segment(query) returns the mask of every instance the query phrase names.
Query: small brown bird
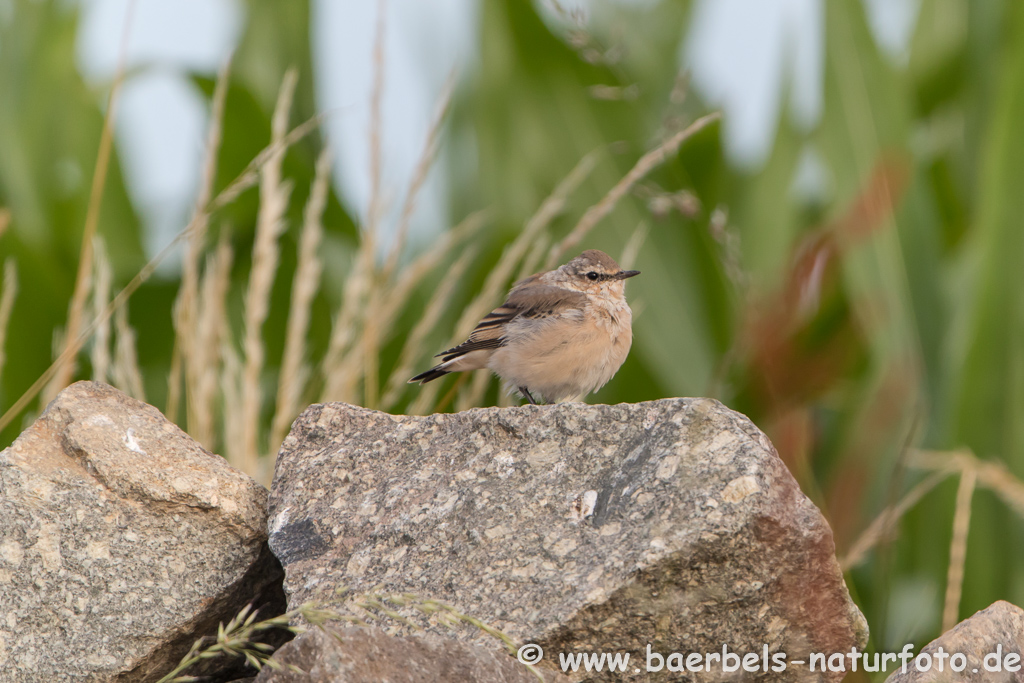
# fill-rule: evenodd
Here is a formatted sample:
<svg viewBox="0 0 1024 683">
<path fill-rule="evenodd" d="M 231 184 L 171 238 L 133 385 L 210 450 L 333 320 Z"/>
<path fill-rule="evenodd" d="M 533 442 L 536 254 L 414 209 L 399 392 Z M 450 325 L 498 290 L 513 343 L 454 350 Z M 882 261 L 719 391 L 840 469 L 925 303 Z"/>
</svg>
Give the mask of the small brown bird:
<svg viewBox="0 0 1024 683">
<path fill-rule="evenodd" d="M 504 303 L 489 314 L 479 323 L 466 341 L 438 355 L 444 358 L 440 364 L 410 379 L 410 383 L 426 383 L 449 373 L 487 368 L 500 376 L 509 392 L 517 390 L 532 404 L 536 404 L 535 395 L 548 404 L 597 391 L 612 378 L 626 358 L 632 342 L 631 311 L 624 296 L 624 280 L 639 274 L 636 270 L 623 271 L 613 258 L 598 250 L 588 250 L 557 269 L 533 275 L 515 284 Z"/>
</svg>

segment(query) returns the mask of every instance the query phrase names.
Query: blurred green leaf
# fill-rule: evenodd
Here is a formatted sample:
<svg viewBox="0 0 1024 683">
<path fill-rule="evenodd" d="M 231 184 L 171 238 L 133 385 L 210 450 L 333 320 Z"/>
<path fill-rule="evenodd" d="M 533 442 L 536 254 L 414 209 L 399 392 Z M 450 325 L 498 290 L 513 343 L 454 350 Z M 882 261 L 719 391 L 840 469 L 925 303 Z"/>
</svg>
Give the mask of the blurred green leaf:
<svg viewBox="0 0 1024 683">
<path fill-rule="evenodd" d="M 978 282 L 970 312 L 968 344 L 957 384 L 959 398 L 956 405 L 954 438 L 970 446 L 982 457 L 998 457 L 1004 459 L 1018 475 L 1024 474 L 1024 425 L 1015 417 L 1021 414 L 1024 384 L 1024 329 L 1020 313 L 1024 308 L 1024 273 L 1019 266 L 1020 253 L 1024 253 L 1024 235 L 1019 220 L 1024 213 L 1024 194 L 1020 190 L 1020 180 L 1024 175 L 1024 128 L 1019 124 L 1024 118 L 1024 11 L 1016 4 L 1006 18 L 1015 31 L 1011 46 L 1000 66 L 1000 85 L 983 152 L 978 194 L 979 204 L 975 220 L 974 246 L 980 260 L 977 265 Z"/>
<path fill-rule="evenodd" d="M 78 264 L 82 234 L 102 126 L 106 92 L 93 92 L 83 81 L 75 63 L 75 41 L 78 22 L 78 8 L 56 0 L 16 0 L 7 9 L 9 15 L 0 22 L 0 203 L 11 211 L 12 224 L 0 241 L 0 256 L 14 255 L 19 264 L 19 293 L 13 312 L 7 350 L 8 360 L 1 380 L 0 404 L 8 406 L 50 365 L 53 331 L 63 326 Z M 126 191 L 116 153 L 108 169 L 101 209 L 99 233 L 105 240 L 117 280 L 123 282 L 140 268 L 144 260 L 137 214 Z M 17 433 L 17 424 L 1 436 L 5 443 Z"/>
<path fill-rule="evenodd" d="M 951 419 L 951 444 L 969 446 L 979 457 L 1002 459 L 1017 476 L 1024 476 L 1024 423 L 1019 419 L 1024 409 L 1024 273 L 1020 260 L 1024 250 L 1024 234 L 1020 224 L 1024 209 L 1024 194 L 1020 191 L 1024 170 L 1024 130 L 1019 123 L 1024 119 L 1024 6 L 1011 2 L 1004 18 L 1007 46 L 998 65 L 997 87 L 980 157 L 976 211 L 969 260 L 976 284 L 956 315 L 965 328 L 964 342 L 952 366 L 955 388 Z M 987 604 L 997 597 L 1024 598 L 1020 573 L 1010 570 L 1024 562 L 1024 551 L 1020 543 L 1008 542 L 1007 533 L 1018 540 L 1024 537 L 1022 521 L 1000 503 L 978 501 L 975 506 L 962 614 Z"/>
</svg>

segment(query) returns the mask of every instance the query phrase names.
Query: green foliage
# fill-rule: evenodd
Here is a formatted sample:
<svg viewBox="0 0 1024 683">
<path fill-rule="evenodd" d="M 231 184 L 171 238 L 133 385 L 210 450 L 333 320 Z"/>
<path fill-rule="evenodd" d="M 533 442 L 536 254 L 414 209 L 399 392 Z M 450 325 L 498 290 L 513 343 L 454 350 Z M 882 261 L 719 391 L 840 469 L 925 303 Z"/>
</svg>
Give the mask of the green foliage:
<svg viewBox="0 0 1024 683">
<path fill-rule="evenodd" d="M 1021 218 L 1024 214 L 1024 195 L 1019 191 L 1024 173 L 1024 131 L 1020 125 L 1024 112 L 1024 7 L 1011 2 L 1004 13 L 1005 47 L 999 63 L 997 83 L 988 125 L 978 153 L 977 200 L 971 246 L 975 249 L 972 278 L 972 291 L 959 314 L 965 326 L 965 345 L 952 373 L 953 395 L 950 418 L 951 441 L 971 447 L 975 452 L 1003 460 L 1017 477 L 1024 476 L 1024 427 L 1020 419 L 1024 405 L 1024 276 L 1021 266 L 1024 242 Z M 1024 549 L 1018 541 L 1024 539 L 1024 528 L 1019 517 L 988 500 L 978 507 L 968 569 L 976 573 L 978 583 L 968 584 L 965 597 L 975 606 L 998 594 L 1020 604 L 1024 599 Z"/>
<path fill-rule="evenodd" d="M 861 0 L 825 2 L 824 112 L 814 130 L 801 130 L 784 112 L 765 167 L 752 172 L 734 168 L 723 153 L 720 125 L 710 124 L 649 175 L 586 237 L 585 244 L 619 255 L 633 235 L 647 232 L 628 291 L 636 313 L 633 353 L 615 379 L 592 401 L 638 401 L 677 395 L 711 395 L 746 413 L 769 434 L 804 489 L 830 518 L 840 558 L 866 542 L 848 577 L 880 650 L 938 635 L 949 568 L 957 485 L 950 478 L 909 506 L 893 534 L 867 535 L 871 522 L 925 478 L 930 467 L 915 451 L 969 449 L 983 462 L 1002 460 L 1008 469 L 979 481 L 969 530 L 961 618 L 1001 597 L 1024 605 L 1024 526 L 1005 489 L 1024 477 L 1024 263 L 1024 131 L 1024 5 L 1005 1 L 923 0 L 907 60 L 892 59 L 875 44 Z M 595 153 L 596 165 L 537 240 L 540 258 L 652 148 L 708 110 L 675 66 L 692 7 L 690 2 L 598 3 L 586 21 L 567 14 L 553 20 L 522 0 L 487 0 L 479 6 L 479 62 L 464 70 L 444 129 L 452 217 L 487 209 L 487 228 L 462 231 L 399 303 L 392 326 L 375 334 L 372 317 L 353 313 L 351 349 L 370 348 L 353 390 L 374 405 L 423 311 L 439 305 L 437 321 L 416 350 L 421 363 L 447 343 L 459 317 L 525 224 L 583 157 Z M 107 93 L 86 87 L 73 64 L 76 14 L 63 2 L 14 0 L 13 19 L 0 14 L 0 205 L 10 211 L 11 225 L 0 233 L 0 256 L 16 259 L 20 279 L 0 383 L 0 411 L 8 408 L 50 365 L 52 341 L 67 317 Z M 230 185 L 267 146 L 280 85 L 289 66 L 299 68 L 289 127 L 315 116 L 308 4 L 251 1 L 226 100 L 213 194 Z M 317 400 L 328 379 L 320 369 L 351 286 L 368 288 L 353 311 L 388 302 L 396 284 L 379 264 L 360 267 L 366 232 L 330 192 L 323 215 L 323 276 L 313 302 L 306 355 L 315 366 L 303 399 Z M 270 423 L 283 355 L 303 217 L 322 140 L 315 131 L 289 147 L 281 172 L 292 186 L 263 335 L 261 430 Z M 181 284 L 175 277 L 145 281 L 129 302 L 148 399 L 186 422 L 187 391 L 176 406 L 166 405 L 175 334 L 172 307 Z M 239 351 L 261 194 L 253 188 L 212 213 L 204 259 L 224 234 L 234 256 L 226 302 L 234 348 Z M 105 185 L 100 225 L 119 289 L 142 267 L 141 229 L 114 156 Z M 821 161 L 820 194 L 794 192 L 794 177 L 810 156 Z M 448 410 L 473 393 L 449 377 L 428 407 Z M 435 297 L 455 265 L 467 269 L 443 307 Z M 422 389 L 403 387 L 393 409 L 410 410 Z M 0 432 L 0 443 L 11 442 L 38 405 Z M 414 238 L 399 263 L 409 269 L 427 248 Z M 190 75 L 198 90 L 211 99 L 216 83 L 209 73 Z M 88 347 L 80 356 L 78 377 L 89 376 Z M 484 402 L 502 401 L 492 383 Z"/>
<path fill-rule="evenodd" d="M 51 342 L 54 331 L 64 323 L 81 245 L 81 237 L 103 120 L 102 107 L 106 94 L 89 91 L 74 65 L 77 13 L 64 2 L 14 2 L 12 15 L 0 19 L 0 204 L 11 212 L 11 225 L 0 238 L 0 257 L 14 256 L 19 265 L 19 296 L 15 303 L 7 343 L 7 361 L 0 387 L 0 406 L 9 407 L 51 361 Z M 127 194 L 115 156 L 107 179 L 100 230 L 110 247 L 111 262 L 120 281 L 129 278 L 143 264 L 138 218 Z M 1 442 L 7 443 L 20 431 L 20 424 L 3 432 Z"/>
</svg>

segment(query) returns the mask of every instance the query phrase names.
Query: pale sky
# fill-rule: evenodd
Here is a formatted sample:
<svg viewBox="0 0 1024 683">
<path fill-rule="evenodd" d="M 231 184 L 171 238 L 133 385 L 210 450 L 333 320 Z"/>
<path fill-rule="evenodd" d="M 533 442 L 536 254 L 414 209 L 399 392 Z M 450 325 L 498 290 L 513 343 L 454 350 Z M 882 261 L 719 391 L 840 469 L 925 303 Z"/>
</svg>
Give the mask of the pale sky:
<svg viewBox="0 0 1024 683">
<path fill-rule="evenodd" d="M 237 0 L 144 0 L 137 2 L 129 41 L 128 66 L 150 65 L 124 83 L 116 128 L 129 188 L 151 230 L 146 245 L 153 254 L 184 226 L 197 187 L 207 115 L 204 103 L 183 76 L 185 69 L 214 74 L 240 36 L 245 5 Z M 798 126 L 812 127 L 821 114 L 823 81 L 823 0 L 699 0 L 679 59 L 692 70 L 694 84 L 706 101 L 724 109 L 726 151 L 732 163 L 754 170 L 765 161 L 778 120 L 782 78 L 791 79 L 792 109 Z M 399 204 L 421 150 L 427 129 L 448 73 L 470 74 L 476 57 L 475 30 L 479 0 L 390 0 L 388 4 L 383 122 L 383 197 L 393 211 Z M 365 216 L 369 194 L 368 129 L 376 3 L 365 0 L 314 0 L 312 26 L 317 104 L 321 110 L 341 110 L 327 120 L 327 136 L 335 148 L 335 179 L 339 191 L 352 212 Z M 128 0 L 84 0 L 78 50 L 81 71 L 93 82 L 108 82 L 115 71 Z M 894 61 L 904 61 L 920 0 L 864 0 L 876 39 Z M 435 230 L 446 224 L 443 177 L 435 173 L 422 194 L 414 230 Z M 562 0 L 563 6 L 587 6 L 602 0 Z M 634 3 L 652 0 L 603 0 Z"/>
</svg>

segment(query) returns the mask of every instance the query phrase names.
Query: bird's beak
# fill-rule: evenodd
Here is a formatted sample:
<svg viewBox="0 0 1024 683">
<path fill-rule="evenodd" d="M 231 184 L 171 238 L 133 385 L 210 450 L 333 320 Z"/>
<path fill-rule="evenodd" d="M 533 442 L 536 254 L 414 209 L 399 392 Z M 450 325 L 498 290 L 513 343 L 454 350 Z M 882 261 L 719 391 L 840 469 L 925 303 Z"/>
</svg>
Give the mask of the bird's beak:
<svg viewBox="0 0 1024 683">
<path fill-rule="evenodd" d="M 622 280 L 630 278 L 640 274 L 640 271 L 634 270 L 630 270 L 626 271 L 621 271 L 614 275 L 614 279 L 618 280 Z"/>
</svg>

